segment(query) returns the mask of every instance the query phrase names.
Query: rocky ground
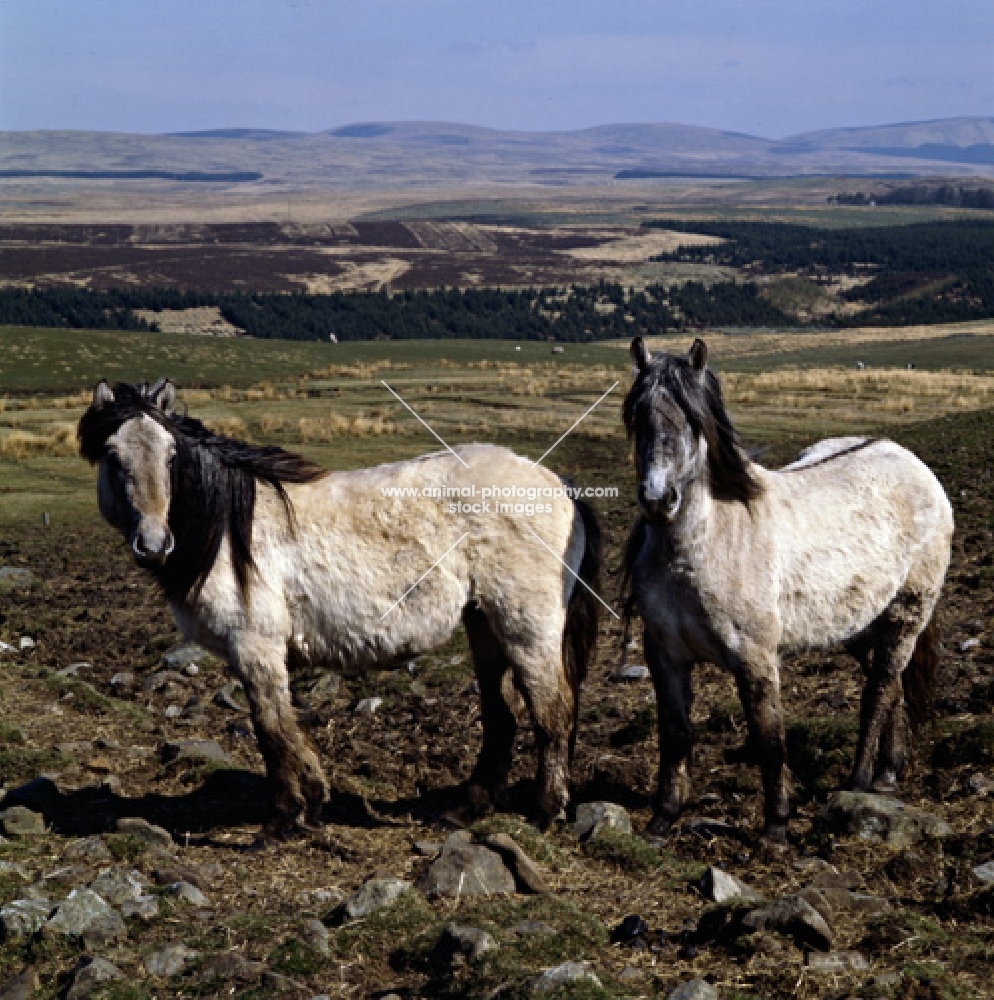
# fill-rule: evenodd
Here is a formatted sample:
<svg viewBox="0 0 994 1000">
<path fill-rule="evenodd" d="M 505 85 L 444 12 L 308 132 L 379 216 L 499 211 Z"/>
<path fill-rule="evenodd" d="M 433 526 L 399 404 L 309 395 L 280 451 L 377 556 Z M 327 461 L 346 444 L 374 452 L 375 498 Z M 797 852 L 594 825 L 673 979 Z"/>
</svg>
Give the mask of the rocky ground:
<svg viewBox="0 0 994 1000">
<path fill-rule="evenodd" d="M 99 523 L 0 526 L 0 770 L 5 796 L 0 803 L 0 997 L 161 997 L 256 996 L 441 997 L 700 997 L 994 997 L 994 581 L 991 498 L 994 420 L 984 413 L 913 427 L 903 438 L 935 467 L 955 503 L 958 527 L 953 564 L 940 613 L 944 650 L 936 723 L 921 739 L 899 800 L 838 794 L 851 762 L 860 684 L 853 663 L 840 653 L 804 656 L 787 667 L 784 685 L 796 806 L 788 849 L 774 850 L 760 843 L 761 799 L 758 770 L 742 759 L 743 719 L 729 680 L 707 665 L 697 673 L 695 799 L 681 823 L 663 843 L 644 839 L 656 746 L 650 684 L 643 679 L 617 680 L 619 630 L 607 624 L 584 694 L 571 821 L 541 833 L 525 819 L 534 759 L 529 730 L 520 735 L 512 788 L 501 812 L 463 831 L 443 820 L 475 757 L 481 728 L 467 650 L 461 637 L 407 670 L 358 678 L 300 677 L 295 682 L 299 711 L 314 736 L 336 790 L 320 832 L 275 845 L 258 837 L 268 806 L 262 766 L 240 692 L 216 660 L 181 644 L 161 598 Z M 632 513 L 626 502 L 602 511 L 611 567 Z M 610 455 L 585 454 L 587 482 L 616 471 Z"/>
</svg>

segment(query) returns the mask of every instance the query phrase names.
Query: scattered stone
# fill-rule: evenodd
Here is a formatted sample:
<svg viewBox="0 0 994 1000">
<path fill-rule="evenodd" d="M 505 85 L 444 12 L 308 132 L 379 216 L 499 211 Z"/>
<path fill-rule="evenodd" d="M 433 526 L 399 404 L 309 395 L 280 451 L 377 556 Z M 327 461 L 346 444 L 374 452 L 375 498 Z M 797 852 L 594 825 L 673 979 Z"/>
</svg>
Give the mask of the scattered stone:
<svg viewBox="0 0 994 1000">
<path fill-rule="evenodd" d="M 207 907 L 211 905 L 208 898 L 197 886 L 185 881 L 179 881 L 165 886 L 164 893 L 175 897 L 181 901 L 197 907 Z"/>
<path fill-rule="evenodd" d="M 486 837 L 483 842 L 485 846 L 498 853 L 516 881 L 518 889 L 521 893 L 544 894 L 552 891 L 546 880 L 540 868 L 511 836 L 505 833 L 497 833 Z"/>
<path fill-rule="evenodd" d="M 718 990 L 714 985 L 703 979 L 697 978 L 681 984 L 668 994 L 667 1000 L 718 1000 Z"/>
<path fill-rule="evenodd" d="M 117 820 L 115 827 L 117 832 L 128 835 L 151 845 L 167 848 L 173 848 L 173 842 L 171 834 L 163 828 L 151 823 L 140 817 L 122 817 Z"/>
<path fill-rule="evenodd" d="M 773 929 L 794 938 L 800 945 L 813 947 L 823 951 L 830 951 L 833 938 L 832 930 L 820 912 L 806 899 L 796 895 L 783 897 L 769 906 L 751 911 L 742 919 L 742 925 L 751 930 Z"/>
<path fill-rule="evenodd" d="M 500 949 L 497 941 L 487 932 L 479 928 L 452 924 L 445 928 L 438 945 L 438 951 L 444 960 L 451 962 L 459 959 L 473 961 L 477 960 L 487 953 Z"/>
<path fill-rule="evenodd" d="M 4 940 L 32 935 L 44 926 L 53 910 L 55 904 L 47 899 L 22 898 L 13 901 L 0 908 L 0 927 L 3 931 Z"/>
<path fill-rule="evenodd" d="M 967 782 L 967 788 L 972 794 L 984 797 L 994 792 L 994 780 L 979 772 L 970 776 Z"/>
<path fill-rule="evenodd" d="M 741 899 L 747 901 L 762 900 L 761 895 L 741 880 L 717 867 L 712 866 L 707 869 L 701 879 L 701 889 L 705 897 L 717 903 L 722 903 L 732 899 Z"/>
<path fill-rule="evenodd" d="M 113 855 L 102 838 L 96 834 L 72 842 L 66 847 L 61 856 L 63 860 L 96 863 L 108 862 L 113 860 Z"/>
<path fill-rule="evenodd" d="M 31 837 L 45 833 L 45 824 L 44 817 L 40 814 L 31 810 L 24 806 L 15 805 L 0 811 L 0 830 L 5 835 L 11 837 Z"/>
<path fill-rule="evenodd" d="M 604 830 L 611 829 L 629 835 L 633 832 L 629 812 L 623 807 L 613 802 L 592 802 L 580 804 L 577 808 L 573 831 L 579 840 L 595 838 Z"/>
<path fill-rule="evenodd" d="M 872 793 L 844 791 L 833 795 L 820 814 L 820 822 L 828 831 L 853 834 L 865 840 L 885 843 L 893 847 L 906 848 L 924 840 L 946 838 L 954 832 L 948 823 L 933 814 L 906 806 L 903 802 Z"/>
<path fill-rule="evenodd" d="M 179 706 L 174 704 L 166 707 L 163 713 L 164 717 L 168 719 L 172 719 L 179 718 L 183 713 L 183 709 Z"/>
<path fill-rule="evenodd" d="M 537 920 L 526 920 L 517 924 L 511 928 L 512 932 L 522 937 L 545 935 L 553 935 L 557 933 L 555 928 L 543 921 Z"/>
<path fill-rule="evenodd" d="M 135 680 L 134 673 L 127 671 L 121 671 L 114 674 L 111 678 L 109 683 L 112 688 L 125 689 L 133 686 Z"/>
<path fill-rule="evenodd" d="M 63 678 L 76 678 L 79 676 L 81 664 L 77 663 L 72 663 L 55 671 L 56 675 Z"/>
<path fill-rule="evenodd" d="M 0 641 L 0 655 L 5 654 L 16 653 L 17 651 L 16 647 L 1 640 Z"/>
<path fill-rule="evenodd" d="M 159 907 L 158 898 L 153 895 L 141 895 L 134 899 L 126 900 L 120 905 L 122 916 L 127 919 L 134 918 L 147 922 L 156 918 L 159 913 Z"/>
<path fill-rule="evenodd" d="M 298 934 L 301 941 L 314 951 L 327 957 L 330 953 L 330 938 L 328 929 L 321 920 L 311 918 L 303 922 L 300 926 Z"/>
<path fill-rule="evenodd" d="M 40 986 L 40 980 L 35 969 L 27 969 L 21 973 L 0 986 L 0 1000 L 29 1000 Z"/>
<path fill-rule="evenodd" d="M 15 862 L 0 860 L 0 876 L 14 875 L 25 881 L 31 881 L 32 876 L 28 870 L 19 862 Z"/>
<path fill-rule="evenodd" d="M 362 699 L 358 702 L 355 708 L 355 713 L 362 715 L 374 715 L 383 704 L 383 699 L 377 696 Z"/>
<path fill-rule="evenodd" d="M 81 959 L 73 972 L 70 986 L 65 995 L 66 1000 L 77 1000 L 90 994 L 102 983 L 123 980 L 125 975 L 119 968 L 103 958 L 86 956 Z"/>
<path fill-rule="evenodd" d="M 642 664 L 623 664 L 615 670 L 612 676 L 615 681 L 620 682 L 635 682 L 648 680 L 652 677 L 647 666 Z"/>
<path fill-rule="evenodd" d="M 35 583 L 37 578 L 33 572 L 25 568 L 20 567 L 0 566 L 0 592 L 29 587 Z"/>
<path fill-rule="evenodd" d="M 23 636 L 19 639 L 18 646 L 19 650 L 23 652 L 28 651 L 36 647 L 36 641 L 31 637 L 27 636 Z"/>
<path fill-rule="evenodd" d="M 821 890 L 813 887 L 808 887 L 797 893 L 798 897 L 806 902 L 821 916 L 827 927 L 832 928 L 834 921 L 834 913 L 830 904 L 823 894 Z"/>
<path fill-rule="evenodd" d="M 203 866 L 188 864 L 176 864 L 155 868 L 152 873 L 152 877 L 155 883 L 163 886 L 185 881 L 194 885 L 205 892 L 211 888 L 216 879 L 223 874 L 222 866 L 214 864 Z"/>
<path fill-rule="evenodd" d="M 965 653 L 977 648 L 981 647 L 981 640 L 977 638 L 971 638 L 961 642 L 959 645 L 960 652 Z"/>
<path fill-rule="evenodd" d="M 314 704 L 320 705 L 334 698 L 340 690 L 341 680 L 339 676 L 331 671 L 322 675 L 308 690 L 308 696 Z"/>
<path fill-rule="evenodd" d="M 304 990 L 303 985 L 286 976 L 267 970 L 262 973 L 261 982 L 261 988 L 268 993 L 277 993 L 300 992 Z"/>
<path fill-rule="evenodd" d="M 820 889 L 829 888 L 851 890 L 862 887 L 862 881 L 858 875 L 838 870 L 833 865 L 818 872 L 811 881 L 811 885 Z"/>
<path fill-rule="evenodd" d="M 415 853 L 423 857 L 435 858 L 440 853 L 442 846 L 440 843 L 431 841 L 415 841 L 412 846 Z"/>
<path fill-rule="evenodd" d="M 195 739 L 169 742 L 164 745 L 161 752 L 162 760 L 167 763 L 186 760 L 193 761 L 204 761 L 229 764 L 232 759 L 215 740 Z M 177 714 L 182 713 L 181 708 Z"/>
<path fill-rule="evenodd" d="M 601 982 L 592 970 L 589 962 L 583 961 L 568 961 L 558 966 L 548 969 L 538 976 L 531 980 L 529 985 L 532 992 L 546 992 L 580 982 L 588 982 L 597 988 L 602 988 Z"/>
<path fill-rule="evenodd" d="M 868 970 L 871 965 L 862 953 L 855 951 L 838 951 L 836 952 L 809 952 L 806 957 L 806 967 L 812 970 L 829 973 L 860 972 Z"/>
<path fill-rule="evenodd" d="M 111 868 L 103 869 L 90 884 L 90 888 L 101 896 L 112 905 L 119 906 L 127 900 L 134 900 L 143 895 L 146 882 L 143 876 L 136 870 L 125 871 L 119 868 Z"/>
<path fill-rule="evenodd" d="M 472 843 L 472 834 L 468 831 L 457 831 L 446 840 L 440 855 L 418 881 L 417 886 L 430 899 L 445 896 L 459 898 L 463 896 L 490 895 L 515 892 L 517 887 L 514 877 L 505 865 L 500 855 L 486 847 Z"/>
<path fill-rule="evenodd" d="M 189 683 L 188 679 L 176 671 L 172 670 L 159 670 L 149 675 L 145 680 L 143 684 L 143 689 L 149 693 L 155 693 L 165 688 L 170 684 L 174 684 L 184 688 Z"/>
<path fill-rule="evenodd" d="M 59 904 L 44 928 L 45 932 L 80 939 L 86 946 L 101 945 L 125 937 L 128 932 L 120 914 L 97 893 L 87 888 L 78 888 L 71 891 L 66 900 Z"/>
<path fill-rule="evenodd" d="M 638 914 L 627 915 L 610 933 L 610 942 L 625 945 L 631 945 L 639 941 L 644 941 L 645 936 L 649 931 L 649 927 L 646 921 Z"/>
<path fill-rule="evenodd" d="M 199 675 L 200 668 L 196 662 L 187 663 L 182 669 L 182 672 L 185 676 L 193 678 Z"/>
<path fill-rule="evenodd" d="M 871 915 L 882 914 L 890 909 L 890 903 L 886 899 L 868 894 L 853 892 L 847 889 L 828 887 L 822 887 L 817 889 L 830 906 L 859 912 Z"/>
<path fill-rule="evenodd" d="M 806 858 L 801 858 L 793 862 L 793 868 L 801 872 L 809 873 L 813 873 L 817 876 L 826 872 L 838 874 L 838 870 L 835 865 L 819 857 L 808 857 Z"/>
<path fill-rule="evenodd" d="M 179 671 L 191 664 L 198 664 L 209 658 L 209 652 L 196 644 L 184 643 L 174 647 L 162 655 L 161 663 L 166 670 Z"/>
<path fill-rule="evenodd" d="M 215 693 L 213 700 L 215 704 L 233 711 L 244 714 L 248 713 L 249 709 L 244 705 L 238 702 L 235 696 L 240 693 L 244 695 L 244 689 L 240 682 L 236 680 L 232 680 L 227 683 Z"/>
<path fill-rule="evenodd" d="M 176 943 L 167 946 L 146 956 L 144 960 L 145 969 L 150 976 L 161 978 L 166 978 L 181 974 L 195 959 L 199 957 L 199 953 L 182 943 Z"/>
<path fill-rule="evenodd" d="M 199 981 L 208 982 L 215 980 L 235 980 L 249 982 L 259 979 L 265 970 L 264 963 L 249 960 L 238 951 L 229 951 L 208 957 L 201 966 L 199 973 Z"/>
<path fill-rule="evenodd" d="M 987 882 L 994 882 L 994 860 L 993 860 L 977 866 L 972 869 L 973 874 L 982 881 Z"/>
<path fill-rule="evenodd" d="M 344 921 L 350 921 L 359 919 L 377 911 L 393 905 L 407 892 L 413 888 L 411 882 L 394 878 L 375 878 L 369 880 L 347 898 L 343 905 Z"/>
</svg>

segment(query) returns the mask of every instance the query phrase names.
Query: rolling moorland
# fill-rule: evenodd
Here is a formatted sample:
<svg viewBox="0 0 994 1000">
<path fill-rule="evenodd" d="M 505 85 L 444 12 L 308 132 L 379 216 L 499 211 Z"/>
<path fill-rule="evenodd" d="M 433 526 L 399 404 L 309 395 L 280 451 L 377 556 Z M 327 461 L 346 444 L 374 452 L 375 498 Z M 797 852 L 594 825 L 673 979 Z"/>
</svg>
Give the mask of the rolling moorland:
<svg viewBox="0 0 994 1000">
<path fill-rule="evenodd" d="M 183 405 L 222 432 L 290 447 L 336 469 L 419 455 L 437 445 L 380 383 L 384 378 L 449 441 L 498 440 L 536 458 L 617 380 L 622 383 L 546 460 L 584 486 L 618 486 L 618 498 L 594 499 L 605 534 L 605 598 L 615 603 L 619 550 L 634 515 L 633 476 L 618 409 L 628 370 L 625 342 L 565 345 L 482 341 L 318 343 L 124 332 L 1 329 L 0 562 L 16 570 L 0 609 L 2 728 L 0 762 L 7 799 L 44 816 L 45 829 L 0 841 L 0 903 L 40 895 L 55 904 L 108 869 L 130 873 L 155 906 L 106 940 L 41 933 L 10 937 L 0 954 L 0 981 L 23 972 L 46 998 L 71 989 L 86 954 L 109 960 L 127 978 L 99 985 L 90 995 L 121 998 L 273 995 L 526 997 L 542 971 L 568 960 L 584 961 L 595 976 L 545 996 L 654 997 L 697 975 L 713 980 L 723 997 L 953 997 L 990 995 L 992 889 L 973 870 L 994 857 L 991 712 L 994 705 L 990 410 L 994 376 L 987 346 L 994 324 L 945 327 L 843 330 L 827 335 L 758 331 L 709 337 L 733 414 L 749 445 L 775 466 L 827 433 L 886 433 L 914 448 L 938 472 L 954 504 L 958 528 L 949 580 L 940 611 L 943 647 L 937 720 L 921 737 L 900 799 L 948 821 L 952 834 L 901 846 L 873 843 L 819 820 L 828 798 L 844 779 L 854 745 L 859 684 L 855 664 L 839 652 L 801 655 L 786 668 L 785 697 L 796 810 L 787 851 L 771 851 L 758 840 L 761 800 L 758 772 L 741 758 L 744 725 L 730 679 L 706 665 L 697 672 L 695 796 L 686 818 L 660 845 L 642 838 L 654 772 L 654 713 L 647 681 L 616 682 L 621 630 L 607 613 L 582 704 L 573 801 L 611 801 L 630 811 L 634 833 L 607 831 L 581 841 L 568 823 L 540 833 L 526 819 L 533 746 L 528 726 L 518 736 L 511 794 L 502 811 L 474 826 L 476 838 L 506 832 L 539 864 L 543 893 L 426 898 L 416 889 L 381 911 L 343 922 L 342 900 L 372 877 L 418 880 L 451 830 L 442 819 L 472 762 L 480 728 L 467 647 L 462 636 L 407 670 L 336 679 L 295 677 L 295 698 L 336 788 L 321 831 L 278 845 L 257 840 L 266 811 L 261 761 L 238 692 L 210 657 L 188 670 L 174 655 L 179 639 L 160 596 L 95 510 L 93 472 L 75 455 L 74 429 L 95 378 L 177 378 Z M 700 877 L 717 865 L 771 900 L 802 891 L 828 907 L 834 956 L 829 962 L 800 929 L 747 931 L 741 901 L 715 904 Z M 444 935 L 449 924 L 485 929 L 500 948 L 467 958 Z M 184 757 L 168 747 L 195 740 L 217 741 L 221 755 Z M 634 913 L 647 923 L 643 933 L 614 944 L 611 934 Z M 136 815 L 166 830 L 156 835 L 115 824 Z M 686 349 L 689 335 L 656 340 L 655 348 Z M 177 966 L 156 965 L 165 949 L 181 945 Z M 204 895 L 175 895 L 178 880 L 195 884 Z M 641 663 L 637 644 L 624 658 Z"/>
</svg>

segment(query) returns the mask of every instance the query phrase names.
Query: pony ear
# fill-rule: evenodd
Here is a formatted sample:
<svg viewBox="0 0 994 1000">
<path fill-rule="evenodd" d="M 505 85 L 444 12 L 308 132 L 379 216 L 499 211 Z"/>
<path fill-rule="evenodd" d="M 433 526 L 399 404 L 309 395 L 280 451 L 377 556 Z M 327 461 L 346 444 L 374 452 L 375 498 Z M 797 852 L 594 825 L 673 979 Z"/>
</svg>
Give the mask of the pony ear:
<svg viewBox="0 0 994 1000">
<path fill-rule="evenodd" d="M 101 380 L 93 390 L 92 405 L 96 408 L 115 403 L 115 397 L 113 392 L 106 380 Z"/>
<path fill-rule="evenodd" d="M 176 387 L 168 378 L 161 378 L 148 391 L 148 398 L 152 405 L 165 413 L 170 412 L 176 404 Z"/>
<path fill-rule="evenodd" d="M 631 355 L 637 367 L 640 372 L 644 371 L 651 363 L 652 357 L 642 338 L 637 336 L 633 340 L 630 346 Z"/>
<path fill-rule="evenodd" d="M 705 370 L 707 362 L 707 348 L 705 343 L 702 339 L 698 338 L 694 340 L 688 354 L 688 359 L 694 372 L 700 376 L 702 376 Z"/>
</svg>

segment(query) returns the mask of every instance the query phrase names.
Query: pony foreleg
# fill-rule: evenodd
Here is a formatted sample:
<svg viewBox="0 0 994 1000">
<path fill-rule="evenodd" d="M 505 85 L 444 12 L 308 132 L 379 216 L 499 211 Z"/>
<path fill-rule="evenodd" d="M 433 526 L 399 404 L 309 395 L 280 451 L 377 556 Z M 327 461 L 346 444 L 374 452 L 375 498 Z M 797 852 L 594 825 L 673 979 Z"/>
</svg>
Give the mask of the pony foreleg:
<svg viewBox="0 0 994 1000">
<path fill-rule="evenodd" d="M 660 644 L 646 628 L 644 640 L 644 647 L 656 694 L 660 761 L 657 791 L 653 799 L 654 815 L 647 832 L 657 835 L 665 834 L 679 815 L 689 797 L 691 784 L 688 766 L 693 744 L 693 736 L 690 717 L 692 703 L 691 664 L 673 664 L 666 657 Z"/>
<path fill-rule="evenodd" d="M 757 653 L 737 668 L 736 677 L 752 741 L 759 752 L 764 791 L 764 837 L 771 841 L 784 842 L 786 838 L 790 807 L 786 771 L 786 744 L 780 690 L 778 660 L 775 654 Z"/>
<path fill-rule="evenodd" d="M 230 666 L 245 688 L 256 734 L 272 788 L 275 817 L 273 825 L 277 832 L 284 833 L 304 817 L 304 824 L 319 824 L 322 807 L 328 799 L 328 786 L 317 755 L 308 744 L 298 726 L 289 691 L 285 641 L 241 632 L 230 640 Z"/>
</svg>

